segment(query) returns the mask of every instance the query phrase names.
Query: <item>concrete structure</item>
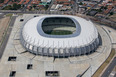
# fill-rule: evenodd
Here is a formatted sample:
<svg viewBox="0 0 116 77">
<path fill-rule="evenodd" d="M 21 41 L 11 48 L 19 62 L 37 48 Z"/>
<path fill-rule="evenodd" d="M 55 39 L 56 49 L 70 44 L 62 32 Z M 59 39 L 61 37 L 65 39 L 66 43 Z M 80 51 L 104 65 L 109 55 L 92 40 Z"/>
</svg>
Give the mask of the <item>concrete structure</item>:
<svg viewBox="0 0 116 77">
<path fill-rule="evenodd" d="M 46 16 L 41 16 L 31 19 L 25 23 L 23 28 L 21 32 L 22 37 L 21 38 L 22 45 L 30 52 L 36 54 L 44 56 L 62 57 L 77 56 L 88 54 L 89 54 L 95 50 L 98 47 L 99 43 L 99 38 L 97 30 L 94 25 L 90 20 L 88 20 L 78 17 L 74 16 L 62 15 L 44 15 Z M 47 34 L 47 32 L 50 32 L 54 30 L 60 31 L 62 30 L 66 31 L 70 31 L 73 33 L 71 34 L 59 35 Z"/>
<path fill-rule="evenodd" d="M 111 50 L 111 42 L 110 37 L 112 37 L 113 44 L 114 43 L 116 43 L 116 32 L 111 29 L 106 28 L 106 26 L 104 30 L 103 28 L 105 27 L 103 26 L 96 24 L 95 25 L 101 37 L 100 46 L 95 50 L 97 51 L 93 53 L 88 55 L 77 56 L 65 58 L 58 58 L 50 57 L 35 55 L 29 52 L 24 48 L 20 42 L 21 41 L 20 36 L 20 31 L 23 25 L 29 20 L 33 18 L 34 18 L 35 15 L 31 14 L 33 15 L 27 14 L 25 14 L 17 17 L 11 33 L 5 50 L 3 55 L 0 61 L 0 76 L 3 77 L 8 77 L 12 75 L 11 73 L 14 73 L 14 76 L 17 77 L 49 77 L 53 76 L 57 74 L 57 76 L 55 77 L 76 77 L 80 75 L 84 75 L 81 77 L 91 77 L 92 75 L 100 66 L 106 59 L 109 55 Z M 20 19 L 24 19 L 24 21 L 22 22 L 20 22 Z M 28 68 L 29 64 L 31 68 L 30 69 Z M 110 30 L 110 33 L 107 32 Z M 39 16 L 41 15 L 37 15 L 35 16 Z M 109 34 L 111 35 L 113 36 L 109 36 Z M 113 47 L 115 47 L 114 45 Z M 14 59 L 11 59 L 12 58 Z"/>
</svg>

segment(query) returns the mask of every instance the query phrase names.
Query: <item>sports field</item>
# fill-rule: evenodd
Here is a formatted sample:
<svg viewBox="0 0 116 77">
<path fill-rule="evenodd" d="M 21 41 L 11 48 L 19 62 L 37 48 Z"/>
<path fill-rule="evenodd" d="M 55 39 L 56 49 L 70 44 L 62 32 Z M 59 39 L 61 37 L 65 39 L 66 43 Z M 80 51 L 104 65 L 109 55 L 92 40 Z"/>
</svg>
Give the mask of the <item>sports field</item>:
<svg viewBox="0 0 116 77">
<path fill-rule="evenodd" d="M 55 30 L 51 31 L 46 31 L 46 34 L 55 35 L 67 35 L 72 34 L 72 32 L 67 30 Z"/>
</svg>

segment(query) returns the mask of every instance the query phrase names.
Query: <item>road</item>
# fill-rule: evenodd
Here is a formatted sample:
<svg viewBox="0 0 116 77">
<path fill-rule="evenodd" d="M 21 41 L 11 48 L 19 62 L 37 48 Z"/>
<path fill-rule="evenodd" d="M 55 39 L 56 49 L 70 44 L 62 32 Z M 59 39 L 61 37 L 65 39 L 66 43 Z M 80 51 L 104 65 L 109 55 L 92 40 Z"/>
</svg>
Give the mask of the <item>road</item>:
<svg viewBox="0 0 116 77">
<path fill-rule="evenodd" d="M 27 11 L 15 10 L 0 10 L 0 13 L 6 13 L 4 14 L 13 13 L 17 14 L 15 13 L 28 14 L 64 14 L 61 12 L 53 11 L 55 12 L 51 11 L 53 12 L 49 11 L 41 11 L 43 10 L 39 11 Z"/>
<path fill-rule="evenodd" d="M 9 38 L 9 36 L 12 30 L 12 28 L 14 24 L 14 22 L 16 18 L 16 16 L 13 16 L 10 23 L 9 22 L 9 27 L 5 37 L 3 42 L 0 48 L 0 60 L 1 58 L 7 44 L 7 42 Z"/>
<path fill-rule="evenodd" d="M 108 77 L 112 71 L 113 69 L 116 65 L 116 56 L 111 63 L 107 68 L 104 73 L 103 73 L 101 77 Z M 115 75 L 114 77 L 116 77 Z"/>
<path fill-rule="evenodd" d="M 27 11 L 15 10 L 0 10 L 0 13 L 5 13 L 6 14 L 11 13 L 15 13 L 28 14 L 34 14 L 38 13 L 43 14 L 46 12 L 44 11 Z M 46 13 L 47 15 L 47 12 Z"/>
<path fill-rule="evenodd" d="M 49 9 L 48 7 L 47 12 L 50 12 L 50 10 L 52 6 L 55 1 L 56 0 L 52 0 L 50 6 L 49 4 Z"/>
<path fill-rule="evenodd" d="M 73 13 L 76 13 L 79 8 L 78 7 L 77 1 L 78 2 L 77 0 L 73 0 L 74 2 L 73 6 L 72 4 L 73 8 Z"/>
<path fill-rule="evenodd" d="M 0 14 L 0 19 L 3 18 L 4 14 L 2 14 L 4 13 Z"/>
</svg>

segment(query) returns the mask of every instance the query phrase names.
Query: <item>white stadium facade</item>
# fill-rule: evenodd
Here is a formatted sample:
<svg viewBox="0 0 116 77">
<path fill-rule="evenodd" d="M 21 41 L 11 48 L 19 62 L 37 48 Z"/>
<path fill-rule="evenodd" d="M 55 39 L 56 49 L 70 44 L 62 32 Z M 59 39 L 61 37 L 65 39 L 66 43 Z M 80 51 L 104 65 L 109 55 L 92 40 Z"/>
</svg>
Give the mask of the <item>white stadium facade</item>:
<svg viewBox="0 0 116 77">
<path fill-rule="evenodd" d="M 24 24 L 22 29 L 21 32 L 21 41 L 22 45 L 26 48 L 26 50 L 32 53 L 37 55 L 57 57 L 65 57 L 78 56 L 92 53 L 93 52 L 94 52 L 99 45 L 99 35 L 97 30 L 93 23 L 89 20 L 84 19 L 76 16 L 64 15 L 45 15 L 43 16 L 35 17 L 31 19 Z"/>
</svg>

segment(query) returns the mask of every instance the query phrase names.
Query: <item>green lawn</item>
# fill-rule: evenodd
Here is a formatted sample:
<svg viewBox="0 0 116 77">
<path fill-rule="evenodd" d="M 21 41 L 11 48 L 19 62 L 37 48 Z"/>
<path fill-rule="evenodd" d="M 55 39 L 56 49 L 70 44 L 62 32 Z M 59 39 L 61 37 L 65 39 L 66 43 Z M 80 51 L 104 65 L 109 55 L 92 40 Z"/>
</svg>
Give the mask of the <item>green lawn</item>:
<svg viewBox="0 0 116 77">
<path fill-rule="evenodd" d="M 11 13 L 5 15 L 8 17 L 9 15 L 10 17 L 14 14 L 9 14 Z"/>
</svg>

